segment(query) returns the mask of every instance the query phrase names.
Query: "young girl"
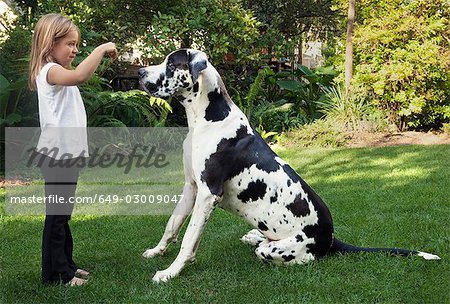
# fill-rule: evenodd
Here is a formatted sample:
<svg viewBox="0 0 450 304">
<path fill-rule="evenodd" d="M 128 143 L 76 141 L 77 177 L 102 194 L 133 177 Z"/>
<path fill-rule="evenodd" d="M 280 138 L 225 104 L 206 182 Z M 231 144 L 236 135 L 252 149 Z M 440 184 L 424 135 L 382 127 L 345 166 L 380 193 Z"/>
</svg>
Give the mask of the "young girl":
<svg viewBox="0 0 450 304">
<path fill-rule="evenodd" d="M 100 63 L 103 56 L 108 55 L 114 59 L 118 56 L 115 44 L 110 42 L 99 46 L 85 59 L 76 68 L 72 69 L 71 65 L 77 53 L 80 39 L 80 30 L 73 22 L 59 14 L 49 14 L 42 17 L 35 26 L 32 40 L 31 55 L 29 71 L 29 86 L 31 90 L 37 90 L 39 103 L 39 111 L 41 134 L 37 150 L 41 157 L 39 165 L 45 181 L 46 215 L 43 234 L 42 249 L 42 283 L 67 283 L 71 286 L 77 286 L 85 284 L 89 275 L 87 271 L 78 268 L 72 259 L 73 241 L 68 223 L 73 209 L 73 199 L 80 169 L 75 164 L 78 158 L 87 156 L 87 141 L 82 141 L 81 148 L 79 144 L 74 144 L 73 135 L 86 134 L 86 112 L 77 85 L 81 84 L 90 78 Z M 49 197 L 62 199 L 61 204 L 50 203 Z M 49 148 L 39 150 L 39 144 L 44 148 Z M 51 150 L 55 153 L 44 153 Z M 67 155 L 74 157 L 67 159 Z M 47 130 L 58 130 L 51 132 Z"/>
</svg>

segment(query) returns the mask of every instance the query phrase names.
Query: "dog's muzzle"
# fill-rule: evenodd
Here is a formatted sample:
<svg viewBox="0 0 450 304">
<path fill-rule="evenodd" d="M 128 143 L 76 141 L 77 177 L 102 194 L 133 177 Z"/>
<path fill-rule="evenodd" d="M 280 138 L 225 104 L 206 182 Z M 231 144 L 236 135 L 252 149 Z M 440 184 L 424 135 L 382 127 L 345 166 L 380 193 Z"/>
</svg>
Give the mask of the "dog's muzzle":
<svg viewBox="0 0 450 304">
<path fill-rule="evenodd" d="M 139 81 L 144 90 L 148 92 L 150 94 L 152 94 L 158 91 L 158 86 L 154 83 L 147 81 L 145 81 L 145 77 L 147 76 L 147 71 L 144 69 L 146 68 L 142 68 L 138 70 Z"/>
<path fill-rule="evenodd" d="M 143 85 L 146 91 L 150 93 L 151 94 L 156 93 L 158 90 L 158 86 L 156 84 L 149 82 L 144 82 Z"/>
</svg>

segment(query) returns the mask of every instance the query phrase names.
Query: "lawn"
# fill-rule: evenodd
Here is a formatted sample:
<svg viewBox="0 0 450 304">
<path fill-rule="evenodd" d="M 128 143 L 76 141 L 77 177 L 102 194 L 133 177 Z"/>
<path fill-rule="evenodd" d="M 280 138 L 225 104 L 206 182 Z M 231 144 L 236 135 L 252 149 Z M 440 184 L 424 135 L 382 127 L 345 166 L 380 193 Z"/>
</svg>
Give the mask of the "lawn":
<svg viewBox="0 0 450 304">
<path fill-rule="evenodd" d="M 370 246 L 400 247 L 431 252 L 441 256 L 441 261 L 426 261 L 416 257 L 394 257 L 383 254 L 352 254 L 344 256 L 333 256 L 305 265 L 278 267 L 262 263 L 254 256 L 252 248 L 241 243 L 238 239 L 251 228 L 241 220 L 221 210 L 215 212 L 206 229 L 195 262 L 183 271 L 180 276 L 165 284 L 153 284 L 151 278 L 155 272 L 168 266 L 176 256 L 180 245 L 176 244 L 169 248 L 165 256 L 149 260 L 140 257 L 145 249 L 156 244 L 161 236 L 168 216 L 76 216 L 70 221 L 75 240 L 75 255 L 77 263 L 93 273 L 93 277 L 87 286 L 75 288 L 60 286 L 49 287 L 40 285 L 40 246 L 43 223 L 43 216 L 9 216 L 0 213 L 0 303 L 35 303 L 39 302 L 62 303 L 116 302 L 125 303 L 177 303 L 181 302 L 246 303 L 450 303 L 449 223 L 450 207 L 450 145 L 433 146 L 406 146 L 364 149 L 314 149 L 280 150 L 279 152 L 324 199 L 330 208 L 334 219 L 336 236 L 340 239 L 357 245 Z"/>
</svg>

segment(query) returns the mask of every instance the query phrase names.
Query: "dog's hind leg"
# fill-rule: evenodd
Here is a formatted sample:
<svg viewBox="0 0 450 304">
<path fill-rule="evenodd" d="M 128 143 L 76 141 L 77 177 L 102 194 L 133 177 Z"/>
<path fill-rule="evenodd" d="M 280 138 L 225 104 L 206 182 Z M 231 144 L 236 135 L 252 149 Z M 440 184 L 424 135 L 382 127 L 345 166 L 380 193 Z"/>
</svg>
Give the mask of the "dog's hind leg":
<svg viewBox="0 0 450 304">
<path fill-rule="evenodd" d="M 307 245 L 313 243 L 313 240 L 309 239 L 304 240 L 300 235 L 296 235 L 298 236 L 288 237 L 288 238 L 276 241 L 271 241 L 267 240 L 261 243 L 255 250 L 255 254 L 263 261 L 279 265 L 302 264 L 314 260 L 314 256 L 308 252 L 308 248 Z"/>
<path fill-rule="evenodd" d="M 166 269 L 158 272 L 153 276 L 153 281 L 158 282 L 165 282 L 178 275 L 188 262 L 193 260 L 195 257 L 196 250 L 200 241 L 201 235 L 211 214 L 214 209 L 216 204 L 219 199 L 218 197 L 209 193 L 205 193 L 205 191 L 200 191 L 197 195 L 190 221 L 182 242 L 180 251 L 177 257 L 171 265 Z"/>
<path fill-rule="evenodd" d="M 252 246 L 257 246 L 261 243 L 266 240 L 266 237 L 257 229 L 253 229 L 243 236 L 241 237 L 241 241 L 246 244 L 248 244 Z"/>
<path fill-rule="evenodd" d="M 182 198 L 174 210 L 166 226 L 164 234 L 159 242 L 156 247 L 148 249 L 143 253 L 143 257 L 147 258 L 151 258 L 163 254 L 171 242 L 175 241 L 181 228 L 183 223 L 191 211 L 193 207 L 194 202 L 197 190 L 195 183 L 186 183 L 183 190 L 183 194 Z"/>
</svg>

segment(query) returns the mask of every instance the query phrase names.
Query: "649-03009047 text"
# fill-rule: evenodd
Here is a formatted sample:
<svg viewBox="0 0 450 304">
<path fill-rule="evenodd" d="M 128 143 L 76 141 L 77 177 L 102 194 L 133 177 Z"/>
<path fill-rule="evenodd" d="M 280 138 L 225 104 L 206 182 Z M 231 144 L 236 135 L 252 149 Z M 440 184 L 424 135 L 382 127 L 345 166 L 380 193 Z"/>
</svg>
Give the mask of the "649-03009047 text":
<svg viewBox="0 0 450 304">
<path fill-rule="evenodd" d="M 118 203 L 137 204 L 178 204 L 182 199 L 184 195 L 172 195 L 156 194 L 158 195 L 150 194 L 130 194 L 126 195 L 108 194 L 95 194 L 91 196 L 82 196 L 70 197 L 68 201 L 69 203 L 82 204 L 114 204 Z M 65 198 L 57 195 L 49 195 L 48 197 L 32 195 L 33 196 L 13 196 L 9 197 L 10 204 L 44 204 L 42 203 L 52 204 L 65 203 Z"/>
</svg>

